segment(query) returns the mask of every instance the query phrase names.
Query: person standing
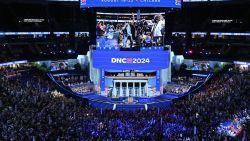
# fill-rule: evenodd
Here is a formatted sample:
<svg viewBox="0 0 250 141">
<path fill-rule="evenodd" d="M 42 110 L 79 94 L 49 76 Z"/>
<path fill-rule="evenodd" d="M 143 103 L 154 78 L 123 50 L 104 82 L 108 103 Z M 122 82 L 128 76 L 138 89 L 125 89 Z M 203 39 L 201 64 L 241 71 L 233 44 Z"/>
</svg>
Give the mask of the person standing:
<svg viewBox="0 0 250 141">
<path fill-rule="evenodd" d="M 162 43 L 164 33 L 165 29 L 165 20 L 162 15 L 156 15 L 154 18 L 154 24 L 152 28 L 152 32 L 151 30 L 153 38 L 154 41 L 157 45 Z"/>
<path fill-rule="evenodd" d="M 103 22 L 101 21 L 99 22 L 98 23 L 96 29 L 97 27 L 97 36 L 103 36 L 104 35 L 106 31 L 105 28 L 106 28 Z"/>
<path fill-rule="evenodd" d="M 134 15 L 132 12 L 132 21 L 126 22 L 122 29 L 123 33 L 123 46 L 125 49 L 127 45 L 127 41 L 130 40 L 130 48 L 134 47 L 133 46 L 133 40 L 135 37 L 135 32 L 134 19 Z"/>
</svg>

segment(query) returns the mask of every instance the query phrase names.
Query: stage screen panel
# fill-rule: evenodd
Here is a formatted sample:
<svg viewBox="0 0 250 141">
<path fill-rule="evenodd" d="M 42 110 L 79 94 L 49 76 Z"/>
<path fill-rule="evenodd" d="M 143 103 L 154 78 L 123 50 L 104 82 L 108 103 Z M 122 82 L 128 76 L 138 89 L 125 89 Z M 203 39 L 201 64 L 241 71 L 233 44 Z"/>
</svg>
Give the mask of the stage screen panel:
<svg viewBox="0 0 250 141">
<path fill-rule="evenodd" d="M 145 13 L 139 11 L 135 13 L 131 12 L 123 13 L 113 13 L 97 12 L 96 27 L 96 48 L 110 48 L 116 47 L 123 48 L 146 47 L 164 46 L 165 28 L 165 12 Z"/>
<path fill-rule="evenodd" d="M 93 62 L 93 66 L 94 68 L 98 68 L 106 70 L 158 70 L 165 69 L 169 67 L 169 51 L 142 51 L 138 52 L 124 51 L 101 51 L 93 50 L 92 55 Z"/>
<path fill-rule="evenodd" d="M 80 6 L 81 8 L 96 7 L 151 7 L 160 7 L 167 8 L 165 7 L 174 8 L 181 8 L 181 0 L 80 0 Z"/>
</svg>

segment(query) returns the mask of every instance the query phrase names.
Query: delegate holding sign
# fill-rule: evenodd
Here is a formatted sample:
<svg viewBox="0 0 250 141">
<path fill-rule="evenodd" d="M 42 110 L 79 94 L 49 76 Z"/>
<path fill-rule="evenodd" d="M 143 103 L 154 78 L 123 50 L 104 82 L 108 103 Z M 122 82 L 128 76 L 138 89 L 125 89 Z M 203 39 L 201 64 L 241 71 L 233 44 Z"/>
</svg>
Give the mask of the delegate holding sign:
<svg viewBox="0 0 250 141">
<path fill-rule="evenodd" d="M 93 50 L 92 54 L 93 66 L 95 68 L 105 69 L 124 70 L 157 70 L 164 69 L 168 68 L 169 64 L 169 51 L 161 51 L 143 52 L 119 51 L 99 51 Z"/>
</svg>

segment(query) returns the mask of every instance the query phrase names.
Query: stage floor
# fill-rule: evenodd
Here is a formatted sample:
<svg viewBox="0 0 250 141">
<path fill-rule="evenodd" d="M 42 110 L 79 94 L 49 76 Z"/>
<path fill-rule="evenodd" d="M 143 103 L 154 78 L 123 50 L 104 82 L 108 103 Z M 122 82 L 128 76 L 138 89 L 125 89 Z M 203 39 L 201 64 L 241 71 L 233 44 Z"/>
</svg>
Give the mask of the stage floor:
<svg viewBox="0 0 250 141">
<path fill-rule="evenodd" d="M 178 98 L 177 97 L 166 94 L 163 94 L 159 96 L 147 98 L 143 97 L 133 97 L 133 102 L 131 103 L 128 102 L 128 97 L 114 98 L 107 97 L 99 95 L 95 93 L 92 93 L 88 94 L 78 94 L 80 97 L 89 99 L 89 103 L 93 108 L 104 109 L 123 110 L 146 110 L 152 108 L 170 108 L 172 103 L 172 100 L 176 98 Z"/>
</svg>

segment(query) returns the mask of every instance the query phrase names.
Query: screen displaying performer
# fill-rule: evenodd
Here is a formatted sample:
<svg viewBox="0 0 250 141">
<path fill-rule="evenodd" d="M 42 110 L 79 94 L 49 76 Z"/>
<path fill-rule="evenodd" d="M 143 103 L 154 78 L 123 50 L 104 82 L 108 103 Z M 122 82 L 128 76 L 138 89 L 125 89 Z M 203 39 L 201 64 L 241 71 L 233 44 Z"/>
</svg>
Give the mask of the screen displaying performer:
<svg viewBox="0 0 250 141">
<path fill-rule="evenodd" d="M 143 47 L 162 46 L 164 45 L 165 27 L 165 12 L 159 13 L 139 13 L 141 12 L 133 13 L 109 13 L 97 12 L 97 22 L 96 27 L 97 43 L 97 47 L 115 47 L 126 48 Z"/>
</svg>

